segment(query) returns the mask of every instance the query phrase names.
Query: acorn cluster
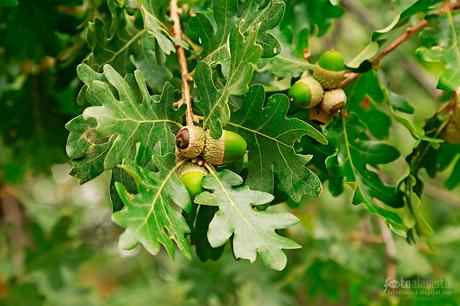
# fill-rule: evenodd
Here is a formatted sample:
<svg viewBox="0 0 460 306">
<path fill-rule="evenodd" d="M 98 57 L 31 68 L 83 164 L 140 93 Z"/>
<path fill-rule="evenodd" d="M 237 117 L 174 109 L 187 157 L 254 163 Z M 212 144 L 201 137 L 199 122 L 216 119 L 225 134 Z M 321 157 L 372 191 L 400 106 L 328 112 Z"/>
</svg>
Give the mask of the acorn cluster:
<svg viewBox="0 0 460 306">
<path fill-rule="evenodd" d="M 331 115 L 339 111 L 346 104 L 347 98 L 346 94 L 340 87 L 341 82 L 344 80 L 345 66 L 343 58 L 339 51 L 331 50 L 324 53 L 316 64 L 312 76 L 307 72 L 303 74 L 299 80 L 291 87 L 288 93 L 291 102 L 298 107 L 307 109 L 319 106 L 326 114 Z"/>
<path fill-rule="evenodd" d="M 247 143 L 241 136 L 231 131 L 223 130 L 221 137 L 216 139 L 211 136 L 209 131 L 205 131 L 202 127 L 196 126 L 184 126 L 176 135 L 176 146 L 177 154 L 179 159 L 189 159 L 178 170 L 178 174 L 180 179 L 189 192 L 192 198 L 203 191 L 202 186 L 202 179 L 208 174 L 208 170 L 203 166 L 204 162 L 213 165 L 221 165 L 239 160 L 244 156 L 247 148 Z"/>
<path fill-rule="evenodd" d="M 443 137 L 446 142 L 452 144 L 460 144 L 460 104 L 457 104 L 453 114 L 451 116 L 449 120 L 449 122 L 445 128 Z"/>
</svg>

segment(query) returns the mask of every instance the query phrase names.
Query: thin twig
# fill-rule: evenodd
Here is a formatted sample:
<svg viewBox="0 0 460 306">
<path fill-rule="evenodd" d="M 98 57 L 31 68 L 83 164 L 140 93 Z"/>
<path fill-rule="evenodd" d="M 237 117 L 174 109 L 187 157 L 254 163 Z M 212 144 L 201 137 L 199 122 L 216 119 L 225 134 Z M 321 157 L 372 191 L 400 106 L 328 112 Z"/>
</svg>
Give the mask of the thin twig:
<svg viewBox="0 0 460 306">
<path fill-rule="evenodd" d="M 176 42 L 176 48 L 179 65 L 181 73 L 182 83 L 182 100 L 186 105 L 186 123 L 189 127 L 194 125 L 193 118 L 193 113 L 191 97 L 189 82 L 190 80 L 190 76 L 188 70 L 186 57 L 184 48 Z M 177 4 L 177 0 L 170 0 L 170 15 L 173 21 L 173 33 L 176 41 L 180 41 L 182 37 L 182 32 L 179 15 Z"/>
<path fill-rule="evenodd" d="M 423 20 L 411 27 L 410 27 L 401 35 L 397 38 L 391 43 L 383 50 L 373 58 L 371 62 L 373 66 L 378 66 L 384 57 L 385 57 L 393 51 L 399 46 L 410 38 L 416 33 L 423 28 L 428 25 L 428 21 Z M 341 84 L 341 87 L 344 88 L 357 78 L 359 77 L 360 73 L 350 73 Z"/>
<path fill-rule="evenodd" d="M 371 62 L 374 67 L 379 65 L 383 58 L 392 52 L 397 48 L 403 43 L 409 39 L 416 33 L 428 25 L 430 23 L 424 19 L 415 25 L 408 28 L 406 31 L 393 41 L 383 50 L 372 59 Z M 439 15 L 447 13 L 460 8 L 460 1 L 450 2 L 452 1 L 446 1 L 442 7 L 435 13 Z M 360 76 L 360 73 L 349 73 L 341 84 L 342 89 L 347 86 L 357 78 Z"/>
</svg>

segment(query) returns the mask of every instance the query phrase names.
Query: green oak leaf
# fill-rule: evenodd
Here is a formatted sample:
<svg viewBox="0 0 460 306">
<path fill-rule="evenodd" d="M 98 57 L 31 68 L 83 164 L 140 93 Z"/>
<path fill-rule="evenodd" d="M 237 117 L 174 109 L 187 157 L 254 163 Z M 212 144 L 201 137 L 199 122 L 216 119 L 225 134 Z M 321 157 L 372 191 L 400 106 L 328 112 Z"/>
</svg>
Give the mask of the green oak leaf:
<svg viewBox="0 0 460 306">
<path fill-rule="evenodd" d="M 132 157 L 134 153 L 138 155 L 137 159 L 141 165 L 150 160 L 151 151 L 157 142 L 164 147 L 171 147 L 174 143 L 174 132 L 181 126 L 177 121 L 182 114 L 182 110 L 176 111 L 173 106 L 174 96 L 174 90 L 170 84 L 166 82 L 161 97 L 149 95 L 142 73 L 135 71 L 134 76 L 129 74 L 124 79 L 109 65 L 104 66 L 104 73 L 100 74 L 91 69 L 88 65 L 82 64 L 77 69 L 79 76 L 87 87 L 85 97 L 92 106 L 85 109 L 83 113 L 66 124 L 69 134 L 66 150 L 74 165 L 72 172 L 83 182 L 94 178 L 104 170 L 113 168 L 125 158 Z"/>
<path fill-rule="evenodd" d="M 383 104 L 385 96 L 375 70 L 371 70 L 359 76 L 357 81 L 353 82 L 350 86 L 347 86 L 346 90 L 348 101 L 346 105 L 346 110 L 356 113 L 362 122 L 365 123 L 370 132 L 378 139 L 383 139 L 388 137 L 391 123 L 391 117 L 381 110 L 381 105 Z"/>
<path fill-rule="evenodd" d="M 257 41 L 263 48 L 263 57 L 270 57 L 280 53 L 280 47 L 279 43 L 274 36 L 266 31 L 272 29 L 280 22 L 283 15 L 285 5 L 283 1 L 277 0 L 270 0 L 265 6 L 261 7 L 261 2 L 256 0 L 251 0 L 245 1 L 244 7 L 239 7 L 237 0 L 213 0 L 213 13 L 209 16 L 203 12 L 198 12 L 195 16 L 190 19 L 189 26 L 191 29 L 199 38 L 203 47 L 203 52 L 206 56 L 205 60 L 209 65 L 222 64 L 228 62 L 229 55 L 228 37 L 233 29 L 235 24 L 239 24 L 240 29 L 243 34 L 256 28 L 260 28 L 257 34 Z"/>
<path fill-rule="evenodd" d="M 297 154 L 294 149 L 294 144 L 307 134 L 322 144 L 328 143 L 325 137 L 314 128 L 302 120 L 285 118 L 289 107 L 289 101 L 286 95 L 277 94 L 270 97 L 265 107 L 265 94 L 262 85 L 253 85 L 245 96 L 242 107 L 232 115 L 231 121 L 225 127 L 234 131 L 244 137 L 248 144 L 248 176 L 246 183 L 254 189 L 272 193 L 274 186 L 274 173 L 276 173 L 279 180 L 284 189 L 292 199 L 298 202 L 302 196 L 317 197 L 321 191 L 321 183 L 315 174 L 305 166 L 311 156 Z"/>
<path fill-rule="evenodd" d="M 159 251 L 162 244 L 169 256 L 174 257 L 175 253 L 174 243 L 187 258 L 191 258 L 191 249 L 185 236 L 190 230 L 185 220 L 178 210 L 171 204 L 175 203 L 181 210 L 191 206 L 191 201 L 187 191 L 180 181 L 176 171 L 180 164 L 176 164 L 176 158 L 174 152 L 162 156 L 157 152 L 153 156 L 153 161 L 158 170 L 155 172 L 142 167 L 129 160 L 124 160 L 120 167 L 132 177 L 136 185 L 138 194 L 131 194 L 124 185 L 119 182 L 115 182 L 116 189 L 124 205 L 122 209 L 113 213 L 113 221 L 125 229 L 120 238 L 119 244 L 122 249 L 132 249 L 139 243 L 150 253 L 156 255 Z"/>
<path fill-rule="evenodd" d="M 205 116 L 203 123 L 203 127 L 210 130 L 213 137 L 218 138 L 221 134 L 222 128 L 230 118 L 231 111 L 230 110 L 229 99 L 231 95 L 241 95 L 247 92 L 249 83 L 251 81 L 256 61 L 259 59 L 262 53 L 262 47 L 256 43 L 257 33 L 257 28 L 249 31 L 246 37 L 241 33 L 239 27 L 234 27 L 229 36 L 229 45 L 230 55 L 229 70 L 227 74 L 227 80 L 222 88 L 217 88 L 213 80 L 211 67 L 204 61 L 199 62 L 196 69 L 195 76 L 195 85 L 197 86 L 200 96 L 200 101 L 196 104 Z"/>
<path fill-rule="evenodd" d="M 450 144 L 444 143 L 440 145 L 439 152 L 437 160 L 439 165 L 439 170 L 442 171 L 446 169 L 451 166 L 452 166 L 451 172 L 445 182 L 445 187 L 450 190 L 460 185 L 460 144 Z"/>
<path fill-rule="evenodd" d="M 343 8 L 338 5 L 333 4 L 328 0 L 305 1 L 301 0 L 291 0 L 286 2 L 286 13 L 280 25 L 282 32 L 290 36 L 295 49 L 300 56 L 308 46 L 308 41 L 311 34 L 315 35 L 319 37 L 325 35 L 331 26 L 334 20 L 340 18 L 344 13 Z"/>
<path fill-rule="evenodd" d="M 117 5 L 115 1 L 108 1 L 108 6 L 109 12 L 101 16 L 96 17 L 94 21 L 89 22 L 86 35 L 86 39 L 90 52 L 84 62 L 95 70 L 100 72 L 105 64 L 109 64 L 122 74 L 125 74 L 132 71 L 132 65 L 128 56 L 139 46 L 134 44 L 139 38 L 145 35 L 146 31 L 137 29 L 134 25 L 133 21 L 127 13 L 124 7 Z"/>
<path fill-rule="evenodd" d="M 378 169 L 379 165 L 386 164 L 393 161 L 399 157 L 399 152 L 393 147 L 380 141 L 370 140 L 366 133 L 366 128 L 355 114 L 351 113 L 346 117 L 343 113 L 341 117 L 336 117 L 325 127 L 324 132 L 328 140 L 336 149 L 335 153 L 326 159 L 326 164 L 329 171 L 335 175 L 339 175 L 344 177 L 346 182 L 354 189 L 353 204 L 363 204 L 371 212 L 381 216 L 386 219 L 389 223 L 399 227 L 402 223 L 401 218 L 395 213 L 391 211 L 384 206 L 377 203 L 375 199 L 379 200 L 388 206 L 388 208 L 401 208 L 404 204 L 402 198 L 396 187 L 385 184 L 374 169 Z"/>
<path fill-rule="evenodd" d="M 175 52 L 175 47 L 173 42 L 174 38 L 172 36 L 169 32 L 168 27 L 158 18 L 156 10 L 158 10 L 156 2 L 159 2 L 156 0 L 148 0 L 144 1 L 138 1 L 142 3 L 140 10 L 143 16 L 144 23 L 144 27 L 147 31 L 150 36 L 150 39 L 153 38 L 164 54 L 168 55 L 172 52 Z M 185 43 L 181 41 L 184 47 L 187 47 Z"/>
<path fill-rule="evenodd" d="M 130 58 L 135 67 L 142 72 L 146 80 L 147 85 L 151 88 L 154 93 L 158 93 L 162 91 L 163 86 L 166 81 L 173 82 L 174 78 L 171 68 L 162 63 L 162 59 L 157 54 L 162 52 L 157 52 L 159 48 L 151 38 L 144 35 L 139 40 L 140 44 L 139 48 L 135 49 L 133 54 Z"/>
<path fill-rule="evenodd" d="M 425 36 L 425 40 L 427 40 L 426 36 L 430 36 L 429 45 L 424 46 L 417 49 L 417 53 L 426 61 L 431 62 L 440 62 L 445 65 L 439 76 L 437 88 L 444 90 L 458 90 L 460 86 L 460 16 L 457 14 L 453 15 L 451 12 L 447 12 L 445 15 L 437 16 L 437 21 L 434 25 L 435 28 L 429 28 L 421 34 Z"/>
<path fill-rule="evenodd" d="M 258 70 L 266 71 L 267 70 L 271 72 L 280 78 L 293 77 L 297 77 L 301 75 L 305 71 L 314 69 L 314 65 L 303 59 L 303 54 L 300 56 L 293 51 L 291 46 L 288 40 L 282 32 L 277 29 L 271 32 L 278 37 L 281 44 L 281 52 L 274 57 L 267 58 L 263 58 L 258 61 L 257 66 Z"/>
<path fill-rule="evenodd" d="M 195 198 L 196 204 L 215 206 L 219 208 L 209 226 L 208 233 L 208 239 L 212 247 L 218 247 L 222 245 L 233 236 L 233 251 L 236 258 L 246 259 L 253 262 L 258 254 L 266 265 L 275 270 L 282 270 L 286 265 L 287 258 L 281 249 L 294 249 L 300 247 L 297 243 L 277 234 L 275 230 L 290 227 L 298 222 L 297 217 L 285 212 L 276 212 L 269 210 L 265 211 L 257 210 L 256 206 L 267 204 L 273 200 L 273 195 L 264 192 L 251 190 L 247 185 L 243 185 L 243 179 L 229 170 L 224 170 L 218 173 L 213 171 L 204 178 L 203 187 L 207 190 Z"/>
</svg>

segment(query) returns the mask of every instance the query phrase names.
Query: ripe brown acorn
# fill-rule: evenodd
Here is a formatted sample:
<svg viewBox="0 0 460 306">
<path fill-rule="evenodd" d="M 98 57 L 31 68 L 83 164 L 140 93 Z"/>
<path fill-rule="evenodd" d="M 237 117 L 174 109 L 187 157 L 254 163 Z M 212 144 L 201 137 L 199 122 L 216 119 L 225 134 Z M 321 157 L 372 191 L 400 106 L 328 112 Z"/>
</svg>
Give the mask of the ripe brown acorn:
<svg viewBox="0 0 460 306">
<path fill-rule="evenodd" d="M 183 157 L 192 158 L 199 156 L 202 153 L 205 146 L 206 136 L 204 129 L 198 126 L 186 126 L 179 130 L 179 131 L 176 135 L 176 147 L 177 149 Z"/>
<path fill-rule="evenodd" d="M 207 131 L 206 136 L 206 143 L 205 147 L 203 151 L 203 156 L 204 160 L 210 164 L 215 165 L 221 165 L 227 163 L 233 162 L 242 158 L 245 153 L 247 148 L 247 144 L 245 140 L 239 135 L 233 132 L 229 131 L 223 130 L 221 138 L 215 139 L 209 134 L 209 131 Z"/>
</svg>

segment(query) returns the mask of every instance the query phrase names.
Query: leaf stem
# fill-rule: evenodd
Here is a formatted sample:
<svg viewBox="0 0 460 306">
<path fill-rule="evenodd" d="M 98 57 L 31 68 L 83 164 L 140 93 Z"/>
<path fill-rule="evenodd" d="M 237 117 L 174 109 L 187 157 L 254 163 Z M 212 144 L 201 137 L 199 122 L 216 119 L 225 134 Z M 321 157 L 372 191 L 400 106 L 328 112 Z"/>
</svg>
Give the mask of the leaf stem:
<svg viewBox="0 0 460 306">
<path fill-rule="evenodd" d="M 181 101 L 186 104 L 186 122 L 187 126 L 194 126 L 194 116 L 192 106 L 191 96 L 189 82 L 191 79 L 188 69 L 186 57 L 184 48 L 180 44 L 176 43 L 182 39 L 182 32 L 179 15 L 178 11 L 177 0 L 170 0 L 170 16 L 173 21 L 173 32 L 176 42 L 175 42 L 178 60 L 181 73 L 182 83 L 182 97 Z"/>
</svg>

